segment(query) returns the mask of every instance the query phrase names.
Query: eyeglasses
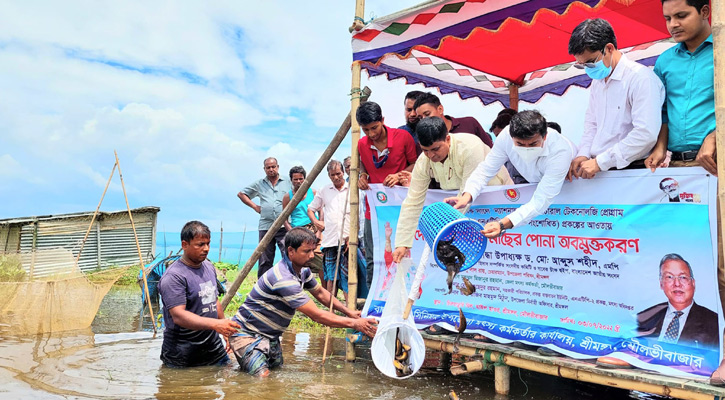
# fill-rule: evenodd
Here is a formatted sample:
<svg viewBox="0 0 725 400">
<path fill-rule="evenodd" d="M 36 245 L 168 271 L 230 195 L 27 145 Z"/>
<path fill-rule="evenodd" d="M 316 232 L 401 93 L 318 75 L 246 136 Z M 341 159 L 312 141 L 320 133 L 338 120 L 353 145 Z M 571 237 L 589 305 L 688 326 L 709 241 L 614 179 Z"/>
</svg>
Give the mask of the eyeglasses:
<svg viewBox="0 0 725 400">
<path fill-rule="evenodd" d="M 578 69 L 593 68 L 594 68 L 597 62 L 599 57 L 596 58 L 594 62 L 574 63 L 573 66 Z M 604 50 L 601 51 L 602 59 L 604 55 Z"/>
<path fill-rule="evenodd" d="M 676 276 L 668 274 L 661 276 L 662 281 L 663 280 L 669 284 L 673 284 L 676 280 L 682 285 L 687 285 L 691 283 L 694 279 L 692 277 L 684 275 Z"/>
</svg>

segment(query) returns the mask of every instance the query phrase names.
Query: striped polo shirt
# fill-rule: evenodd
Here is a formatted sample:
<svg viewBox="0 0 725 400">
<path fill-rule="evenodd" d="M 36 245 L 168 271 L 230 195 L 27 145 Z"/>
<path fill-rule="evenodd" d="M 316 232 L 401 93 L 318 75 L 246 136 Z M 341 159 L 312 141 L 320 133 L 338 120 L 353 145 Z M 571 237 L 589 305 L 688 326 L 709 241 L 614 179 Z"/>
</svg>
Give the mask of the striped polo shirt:
<svg viewBox="0 0 725 400">
<path fill-rule="evenodd" d="M 303 290 L 313 291 L 319 285 L 309 268 L 303 268 L 298 276 L 295 272 L 291 262 L 285 258 L 265 273 L 257 282 L 236 314 L 233 319 L 238 322 L 244 331 L 261 334 L 270 338 L 278 337 L 285 331 L 294 315 L 296 309 L 306 304 L 310 299 Z"/>
</svg>

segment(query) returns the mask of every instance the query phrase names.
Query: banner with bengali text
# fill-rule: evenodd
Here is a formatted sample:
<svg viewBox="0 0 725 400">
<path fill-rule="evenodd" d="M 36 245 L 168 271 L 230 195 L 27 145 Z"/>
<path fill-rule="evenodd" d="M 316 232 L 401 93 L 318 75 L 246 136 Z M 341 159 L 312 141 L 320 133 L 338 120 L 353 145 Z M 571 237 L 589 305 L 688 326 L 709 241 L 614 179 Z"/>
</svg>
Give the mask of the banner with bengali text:
<svg viewBox="0 0 725 400">
<path fill-rule="evenodd" d="M 412 314 L 419 329 L 435 323 L 453 331 L 459 320 L 458 307 L 464 311 L 468 325 L 467 333 L 480 333 L 502 344 L 516 341 L 549 348 L 575 358 L 586 359 L 609 355 L 622 359 L 638 367 L 678 376 L 708 377 L 720 363 L 723 332 L 723 320 L 717 281 L 716 190 L 718 180 L 699 168 L 668 168 L 653 173 L 648 170 L 602 172 L 594 179 L 565 182 L 560 194 L 545 213 L 489 242 L 484 255 L 478 263 L 455 278 L 452 294 L 448 294 L 445 271 L 438 267 L 432 257 L 428 260 L 420 298 L 416 301 Z M 362 314 L 380 317 L 395 273 L 391 255 L 401 204 L 407 193 L 407 188 L 372 185 L 366 194 L 371 207 L 375 265 L 373 284 Z M 489 188 L 474 200 L 467 216 L 485 223 L 503 218 L 531 199 L 536 184 Z M 406 275 L 409 289 L 426 242 L 418 230 L 411 253 L 413 265 Z M 673 260 L 677 272 L 660 277 L 660 261 L 666 256 Z M 426 198 L 426 205 L 456 194 L 432 189 Z M 461 294 L 462 277 L 468 278 L 477 288 L 471 296 Z M 670 325 L 680 304 L 689 304 L 678 319 L 683 322 L 679 327 Z M 676 255 L 689 264 L 691 270 L 682 270 L 686 264 L 678 261 Z"/>
</svg>

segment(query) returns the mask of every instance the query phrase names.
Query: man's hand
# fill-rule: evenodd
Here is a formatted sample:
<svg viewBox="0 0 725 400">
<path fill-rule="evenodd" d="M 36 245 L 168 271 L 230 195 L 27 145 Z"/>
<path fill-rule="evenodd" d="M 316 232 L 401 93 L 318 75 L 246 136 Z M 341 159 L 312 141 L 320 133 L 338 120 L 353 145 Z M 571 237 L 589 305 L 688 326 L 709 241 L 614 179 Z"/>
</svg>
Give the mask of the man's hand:
<svg viewBox="0 0 725 400">
<path fill-rule="evenodd" d="M 324 231 L 325 228 L 324 221 L 320 221 L 318 220 L 313 222 L 318 231 L 320 232 Z"/>
<path fill-rule="evenodd" d="M 237 332 L 240 327 L 239 324 L 230 319 L 216 319 L 212 329 L 223 336 L 229 336 Z"/>
<path fill-rule="evenodd" d="M 362 333 L 371 338 L 375 336 L 377 329 L 377 320 L 370 318 L 362 318 L 354 320 L 354 329 Z"/>
<path fill-rule="evenodd" d="M 384 186 L 388 187 L 392 187 L 399 183 L 399 178 L 397 173 L 395 174 L 391 174 L 386 177 L 383 182 Z"/>
<path fill-rule="evenodd" d="M 385 225 L 385 236 L 386 240 L 389 240 L 392 235 L 392 229 L 390 225 L 390 222 L 386 222 Z"/>
<path fill-rule="evenodd" d="M 400 246 L 401 247 L 396 247 L 392 255 L 393 259 L 394 262 L 399 263 L 400 263 L 405 256 L 409 253 L 409 249 L 408 247 Z"/>
<path fill-rule="evenodd" d="M 482 234 L 488 238 L 495 238 L 501 235 L 501 227 L 499 221 L 493 221 L 488 223 L 484 226 L 484 230 L 481 231 Z"/>
<path fill-rule="evenodd" d="M 456 209 L 461 209 L 468 205 L 472 200 L 471 194 L 464 192 L 463 194 L 457 197 L 453 197 L 445 198 L 444 201 L 446 203 L 453 206 Z"/>
<path fill-rule="evenodd" d="M 567 175 L 567 179 L 571 182 L 574 177 L 578 178 L 580 177 L 579 173 L 579 169 L 582 163 L 590 159 L 584 156 L 579 156 L 574 159 L 571 164 L 569 172 Z"/>
<path fill-rule="evenodd" d="M 590 179 L 595 177 L 596 173 L 600 172 L 601 170 L 597 163 L 596 159 L 589 159 L 589 160 L 582 162 L 579 168 L 579 177 L 586 179 Z"/>
<path fill-rule="evenodd" d="M 358 188 L 361 190 L 367 190 L 369 189 L 368 180 L 368 175 L 366 174 L 360 174 L 358 180 Z"/>
<path fill-rule="evenodd" d="M 358 319 L 361 318 L 361 311 L 359 310 L 354 310 L 356 311 L 352 311 L 350 316 L 349 317 L 354 319 Z"/>
<path fill-rule="evenodd" d="M 664 149 L 659 148 L 656 145 L 651 154 L 646 158 L 645 162 L 645 166 L 653 172 L 655 172 L 657 168 L 661 167 L 666 158 L 667 152 L 666 148 Z"/>
<path fill-rule="evenodd" d="M 409 187 L 411 183 L 412 179 L 412 173 L 404 170 L 398 173 L 398 181 L 400 185 L 407 187 Z"/>
<path fill-rule="evenodd" d="M 255 204 L 253 208 L 258 214 L 261 214 L 261 206 Z"/>
<path fill-rule="evenodd" d="M 706 136 L 698 153 L 696 157 L 696 161 L 707 171 L 713 175 L 717 177 L 716 150 L 716 143 L 714 131 Z"/>
</svg>

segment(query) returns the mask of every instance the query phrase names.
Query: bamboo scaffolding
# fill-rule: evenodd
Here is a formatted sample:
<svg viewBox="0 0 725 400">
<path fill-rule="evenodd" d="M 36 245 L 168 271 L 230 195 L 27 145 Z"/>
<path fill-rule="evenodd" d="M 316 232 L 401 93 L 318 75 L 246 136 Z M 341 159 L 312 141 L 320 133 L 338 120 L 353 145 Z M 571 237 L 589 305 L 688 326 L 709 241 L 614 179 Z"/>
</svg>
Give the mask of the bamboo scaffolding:
<svg viewBox="0 0 725 400">
<path fill-rule="evenodd" d="M 712 16 L 711 21 L 713 40 L 714 74 L 715 111 L 716 117 L 716 148 L 717 170 L 719 178 L 725 178 L 725 4 L 720 0 L 711 2 Z M 725 235 L 725 214 L 725 207 L 720 206 L 718 209 L 719 230 L 718 235 L 720 239 L 719 243 L 725 243 L 722 239 Z M 718 204 L 721 205 L 725 204 L 725 179 L 718 179 Z M 718 248 L 719 255 L 718 260 L 720 260 L 725 252 L 725 246 Z"/>
<path fill-rule="evenodd" d="M 360 136 L 360 128 L 355 117 L 364 95 L 360 90 L 361 78 L 361 66 L 359 62 L 353 62 L 352 67 L 351 100 L 351 165 L 349 181 L 350 187 L 350 217 L 348 269 L 348 286 L 347 307 L 353 310 L 357 309 L 357 289 L 358 285 L 357 260 L 359 222 L 359 192 L 357 188 L 358 183 L 359 157 L 357 146 Z M 355 17 L 352 29 L 362 29 L 361 24 L 354 23 L 364 19 L 365 0 L 356 0 Z M 346 361 L 355 361 L 355 348 L 351 341 L 346 347 Z"/>
<path fill-rule="evenodd" d="M 148 286 L 146 269 L 144 267 L 142 252 L 140 246 L 136 229 L 128 199 L 126 192 L 120 164 L 117 153 L 114 149 L 114 154 L 124 196 L 134 236 L 139 258 L 142 274 L 144 291 L 151 318 L 154 334 L 157 333 L 156 321 L 151 302 Z"/>
<path fill-rule="evenodd" d="M 229 288 L 227 293 L 222 300 L 222 308 L 225 310 L 237 292 L 242 283 L 258 260 L 265 248 L 273 239 L 276 233 L 306 194 L 312 183 L 318 176 L 344 139 L 351 126 L 351 117 L 349 113 L 327 147 L 309 173 L 299 189 L 292 198 L 287 206 L 272 224 L 268 231 L 259 243 L 250 257 L 245 263 L 244 267 L 235 280 Z M 362 95 L 367 97 L 371 92 L 369 88 L 365 87 L 362 91 Z"/>
</svg>

